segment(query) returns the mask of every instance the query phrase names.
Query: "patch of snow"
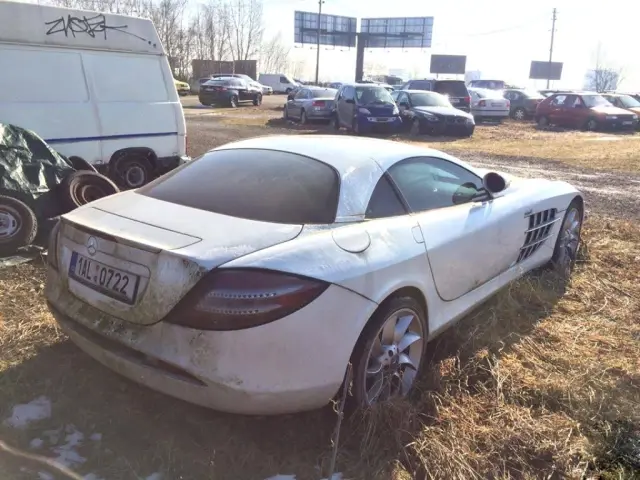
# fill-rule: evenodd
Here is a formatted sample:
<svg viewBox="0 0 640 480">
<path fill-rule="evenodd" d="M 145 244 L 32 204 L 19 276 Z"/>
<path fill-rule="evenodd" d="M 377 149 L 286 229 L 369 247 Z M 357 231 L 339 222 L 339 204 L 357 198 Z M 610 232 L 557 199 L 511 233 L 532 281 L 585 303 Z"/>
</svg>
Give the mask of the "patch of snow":
<svg viewBox="0 0 640 480">
<path fill-rule="evenodd" d="M 102 439 L 102 434 L 100 433 L 93 433 L 89 438 L 90 440 L 95 441 L 101 441 Z"/>
<path fill-rule="evenodd" d="M 56 461 L 70 468 L 85 462 L 86 458 L 78 454 L 75 448 L 81 445 L 85 436 L 72 425 L 68 425 L 65 427 L 66 435 L 64 441 L 65 443 L 52 449 L 58 456 L 55 460 Z"/>
<path fill-rule="evenodd" d="M 51 474 L 47 472 L 41 471 L 42 472 L 38 472 L 38 480 L 55 480 L 54 476 Z"/>
<path fill-rule="evenodd" d="M 45 442 L 41 439 L 39 438 L 35 438 L 31 440 L 29 445 L 31 449 L 36 449 L 40 448 L 43 444 Z"/>
<path fill-rule="evenodd" d="M 277 474 L 277 475 L 270 477 L 264 480 L 296 480 L 296 476 L 294 475 L 285 475 Z"/>
<path fill-rule="evenodd" d="M 51 403 L 49 399 L 43 396 L 37 398 L 26 404 L 20 404 L 13 407 L 11 418 L 6 419 L 4 423 L 9 426 L 16 428 L 25 428 L 29 423 L 45 419 L 51 417 Z"/>
<path fill-rule="evenodd" d="M 158 472 L 156 472 L 146 477 L 145 480 L 162 480 L 163 476 L 162 473 Z"/>
</svg>

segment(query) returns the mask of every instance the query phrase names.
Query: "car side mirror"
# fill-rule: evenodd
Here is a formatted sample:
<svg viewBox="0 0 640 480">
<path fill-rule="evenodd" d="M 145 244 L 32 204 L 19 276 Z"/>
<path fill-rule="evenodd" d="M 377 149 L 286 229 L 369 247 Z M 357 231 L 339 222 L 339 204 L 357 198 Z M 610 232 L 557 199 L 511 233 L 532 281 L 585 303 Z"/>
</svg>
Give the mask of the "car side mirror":
<svg viewBox="0 0 640 480">
<path fill-rule="evenodd" d="M 345 102 L 349 104 L 355 104 L 355 100 L 353 99 L 346 99 Z"/>
<path fill-rule="evenodd" d="M 507 186 L 507 182 L 505 178 L 501 175 L 495 172 L 489 172 L 485 174 L 482 180 L 483 186 L 485 190 L 492 194 L 496 194 L 505 190 Z"/>
</svg>

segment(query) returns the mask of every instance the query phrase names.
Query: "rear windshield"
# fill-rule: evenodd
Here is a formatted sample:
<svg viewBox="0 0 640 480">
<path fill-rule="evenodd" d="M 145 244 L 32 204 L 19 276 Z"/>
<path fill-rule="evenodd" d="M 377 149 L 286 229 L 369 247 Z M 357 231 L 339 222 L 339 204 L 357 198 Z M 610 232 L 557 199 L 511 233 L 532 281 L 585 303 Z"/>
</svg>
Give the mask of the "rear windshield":
<svg viewBox="0 0 640 480">
<path fill-rule="evenodd" d="M 311 90 L 312 96 L 314 98 L 316 98 L 335 97 L 337 91 L 338 90 L 329 88 L 327 89 L 317 89 Z"/>
<path fill-rule="evenodd" d="M 434 90 L 439 93 L 450 96 L 457 97 L 464 97 L 468 96 L 468 91 L 463 81 L 436 81 L 435 84 Z"/>
<path fill-rule="evenodd" d="M 476 89 L 475 92 L 480 98 L 493 99 L 502 99 L 503 97 L 502 92 L 498 90 L 482 89 Z"/>
<path fill-rule="evenodd" d="M 210 152 L 137 190 L 141 194 L 160 200 L 211 212 L 242 218 L 260 221 L 289 224 L 326 224 L 335 222 L 339 193 L 339 176 L 333 168 L 326 164 L 308 157 L 286 152 L 256 149 L 230 149 Z"/>
</svg>

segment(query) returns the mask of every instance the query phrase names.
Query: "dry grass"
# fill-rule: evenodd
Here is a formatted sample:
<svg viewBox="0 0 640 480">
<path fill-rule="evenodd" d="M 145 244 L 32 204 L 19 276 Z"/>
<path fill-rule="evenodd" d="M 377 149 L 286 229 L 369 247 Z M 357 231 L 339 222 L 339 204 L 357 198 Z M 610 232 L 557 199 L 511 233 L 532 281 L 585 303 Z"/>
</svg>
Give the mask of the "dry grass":
<svg viewBox="0 0 640 480">
<path fill-rule="evenodd" d="M 505 290 L 431 345 L 431 368 L 423 378 L 414 403 L 398 402 L 344 422 L 337 468 L 355 479 L 390 479 L 582 478 L 625 479 L 640 478 L 640 432 L 640 281 L 640 228 L 632 224 L 591 218 L 585 230 L 582 259 L 567 292 L 562 296 L 545 275 L 528 276 Z M 287 417 L 258 419 L 220 414 L 197 408 L 134 385 L 100 366 L 73 347 L 58 332 L 42 301 L 43 266 L 32 264 L 0 271 L 0 417 L 9 415 L 11 406 L 46 394 L 53 402 L 53 415 L 22 432 L 0 425 L 0 439 L 22 450 L 44 430 L 72 424 L 87 435 L 96 430 L 104 435 L 99 447 L 86 445 L 79 450 L 88 460 L 81 473 L 92 471 L 107 479 L 138 479 L 160 470 L 169 478 L 262 479 L 278 473 L 296 473 L 299 479 L 319 479 L 329 463 L 331 434 L 336 415 L 329 409 Z M 35 474 L 19 472 L 24 465 L 34 471 L 47 469 L 34 462 L 0 452 L 1 478 L 33 478 Z"/>
</svg>

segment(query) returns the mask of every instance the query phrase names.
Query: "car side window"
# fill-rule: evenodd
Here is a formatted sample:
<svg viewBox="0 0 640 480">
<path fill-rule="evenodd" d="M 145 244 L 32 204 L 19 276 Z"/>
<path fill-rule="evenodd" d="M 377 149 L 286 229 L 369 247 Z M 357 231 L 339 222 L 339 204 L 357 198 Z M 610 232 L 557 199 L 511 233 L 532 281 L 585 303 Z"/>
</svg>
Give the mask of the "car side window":
<svg viewBox="0 0 640 480">
<path fill-rule="evenodd" d="M 307 92 L 306 90 L 300 90 L 295 94 L 294 99 L 298 100 L 301 99 L 306 98 Z"/>
<path fill-rule="evenodd" d="M 551 104 L 557 106 L 561 106 L 565 105 L 565 100 L 566 102 L 567 96 L 565 95 L 558 95 L 552 100 Z"/>
<path fill-rule="evenodd" d="M 406 93 L 402 93 L 399 97 L 397 101 L 398 104 L 405 104 L 403 103 L 409 104 L 409 98 L 407 94 Z"/>
<path fill-rule="evenodd" d="M 411 89 L 422 90 L 431 90 L 431 82 L 427 81 L 413 81 L 415 82 L 411 82 Z"/>
<path fill-rule="evenodd" d="M 372 193 L 365 215 L 367 219 L 371 219 L 384 218 L 406 214 L 407 212 L 404 205 L 398 196 L 394 188 L 391 184 L 387 175 L 383 175 L 378 182 Z"/>
<path fill-rule="evenodd" d="M 352 87 L 346 87 L 344 90 L 343 94 L 343 98 L 348 99 L 354 99 L 355 89 Z"/>
<path fill-rule="evenodd" d="M 400 161 L 391 167 L 388 172 L 412 212 L 420 212 L 449 207 L 472 201 L 482 188 L 482 180 L 472 172 L 454 163 L 441 158 L 433 157 L 414 157 Z"/>
<path fill-rule="evenodd" d="M 399 92 L 397 91 L 393 91 L 392 93 L 391 91 L 391 96 L 394 101 L 394 102 L 398 103 Z"/>
</svg>

